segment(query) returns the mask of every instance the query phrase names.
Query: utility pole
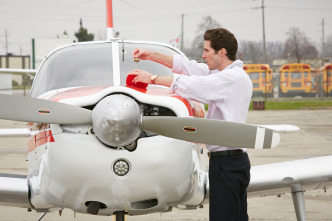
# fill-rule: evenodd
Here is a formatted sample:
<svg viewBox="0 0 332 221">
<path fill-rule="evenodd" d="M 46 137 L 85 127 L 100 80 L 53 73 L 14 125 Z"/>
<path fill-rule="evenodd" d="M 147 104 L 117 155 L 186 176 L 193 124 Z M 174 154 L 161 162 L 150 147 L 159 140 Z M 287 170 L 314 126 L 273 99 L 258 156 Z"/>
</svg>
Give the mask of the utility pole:
<svg viewBox="0 0 332 221">
<path fill-rule="evenodd" d="M 260 7 L 256 7 L 251 9 L 260 9 L 261 7 L 262 11 L 262 18 L 263 34 L 263 52 L 264 50 L 263 61 L 265 65 L 267 63 L 266 52 L 266 47 L 265 32 L 265 18 L 264 11 L 265 9 L 264 0 L 262 0 L 262 6 Z"/>
<path fill-rule="evenodd" d="M 268 63 L 267 62 L 266 55 L 266 49 L 265 32 L 265 21 L 264 8 L 265 8 L 264 4 L 264 0 L 262 0 L 262 7 L 261 5 L 262 11 L 262 17 L 263 33 L 263 41 L 264 57 L 264 64 Z M 268 72 L 268 68 L 265 73 L 265 97 L 264 95 L 265 99 L 265 104 L 267 101 L 267 77 L 269 73 Z"/>
<path fill-rule="evenodd" d="M 264 8 L 265 8 L 264 4 L 264 0 L 262 0 L 262 7 L 261 5 L 262 11 L 262 15 L 263 31 L 263 41 L 264 57 L 264 63 L 265 65 L 267 61 L 266 56 L 266 48 L 265 33 L 265 21 Z"/>
<path fill-rule="evenodd" d="M 6 57 L 8 53 L 8 36 L 7 29 L 5 29 L 5 43 L 6 53 Z"/>
<path fill-rule="evenodd" d="M 325 24 L 324 21 L 324 17 L 322 20 L 322 65 L 324 65 L 325 51 L 325 39 L 324 28 Z"/>
<path fill-rule="evenodd" d="M 182 14 L 181 23 L 181 50 L 183 53 L 184 45 L 183 37 L 184 33 L 184 14 Z"/>
<path fill-rule="evenodd" d="M 324 18 L 322 20 L 322 66 L 324 66 L 325 62 L 325 36 L 324 29 L 325 25 Z M 328 99 L 329 93 L 329 78 L 328 74 L 329 74 L 327 70 L 326 71 L 326 96 Z M 323 83 L 324 85 L 324 82 Z M 323 87 L 324 89 L 324 86 Z"/>
</svg>

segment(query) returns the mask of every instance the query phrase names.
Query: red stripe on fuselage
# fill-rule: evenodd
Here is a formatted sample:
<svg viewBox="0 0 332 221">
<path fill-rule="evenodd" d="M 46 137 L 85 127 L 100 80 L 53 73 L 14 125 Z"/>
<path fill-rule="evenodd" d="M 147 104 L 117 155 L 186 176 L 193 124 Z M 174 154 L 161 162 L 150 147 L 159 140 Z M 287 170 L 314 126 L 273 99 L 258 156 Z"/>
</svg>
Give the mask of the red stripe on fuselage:
<svg viewBox="0 0 332 221">
<path fill-rule="evenodd" d="M 139 92 L 151 95 L 161 96 L 172 97 L 176 98 L 183 102 L 186 106 L 188 110 L 190 116 L 194 116 L 196 117 L 203 118 L 204 116 L 204 110 L 198 105 L 194 104 L 196 103 L 199 104 L 197 102 L 189 101 L 175 94 L 171 93 L 169 89 L 160 87 L 150 87 L 146 88 L 148 89 L 131 86 L 127 86 L 125 87 L 130 88 Z M 62 92 L 61 92 L 50 97 L 49 100 L 58 101 L 64 99 L 82 97 L 92 95 L 101 91 L 109 87 L 113 87 L 110 85 L 106 85 L 102 86 L 98 86 L 84 87 L 72 89 Z"/>
<path fill-rule="evenodd" d="M 106 88 L 110 87 L 110 85 L 103 86 L 87 87 L 83 87 L 72 89 L 62 92 L 56 94 L 50 97 L 49 100 L 56 101 L 58 101 L 64 99 L 81 97 L 88 96 L 99 92 L 105 89 Z"/>
<path fill-rule="evenodd" d="M 51 130 L 45 130 L 47 131 L 42 131 L 37 134 L 29 139 L 28 142 L 28 152 L 30 152 L 34 150 L 38 147 L 46 144 L 47 143 L 55 142 Z"/>
</svg>

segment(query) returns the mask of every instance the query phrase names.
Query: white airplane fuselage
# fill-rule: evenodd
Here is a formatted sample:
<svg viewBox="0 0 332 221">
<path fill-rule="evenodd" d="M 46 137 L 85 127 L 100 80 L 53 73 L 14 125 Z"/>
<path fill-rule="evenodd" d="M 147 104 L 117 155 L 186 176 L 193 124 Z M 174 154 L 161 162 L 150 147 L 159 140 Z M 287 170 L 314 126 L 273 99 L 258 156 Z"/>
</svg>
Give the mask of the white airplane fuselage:
<svg viewBox="0 0 332 221">
<path fill-rule="evenodd" d="M 132 151 L 122 148 L 113 148 L 104 144 L 94 135 L 90 125 L 29 124 L 35 135 L 29 139 L 29 173 L 28 177 L 31 194 L 30 203 L 39 211 L 60 210 L 64 208 L 70 208 L 74 211 L 87 214 L 87 207 L 90 202 L 101 202 L 101 208 L 97 215 L 111 215 L 117 211 L 127 211 L 131 215 L 136 215 L 154 212 L 162 212 L 170 210 L 172 206 L 180 204 L 190 206 L 199 206 L 204 200 L 208 180 L 205 165 L 206 152 L 201 144 L 178 140 L 157 135 L 141 137 L 137 140 L 137 147 Z M 116 93 L 125 94 L 144 104 L 156 104 L 170 109 L 178 116 L 190 116 L 190 112 L 201 113 L 201 117 L 205 115 L 202 106 L 197 103 L 185 101 L 189 104 L 188 106 L 182 100 L 175 96 L 162 96 L 169 93 L 168 89 L 151 85 L 147 89 L 148 93 L 143 93 L 132 88 L 111 86 L 98 89 L 83 87 L 82 91 L 95 91 L 78 97 L 68 97 L 72 92 L 79 93 L 80 88 L 70 89 L 61 92 L 61 96 L 56 93 L 48 93 L 47 97 L 52 100 L 57 100 L 63 97 L 68 98 L 58 101 L 79 106 L 84 106 L 88 103 L 92 106 L 104 97 Z M 128 172 L 124 175 L 115 173 L 115 164 L 119 161 L 126 162 L 128 166 Z M 153 95 L 149 93 L 158 93 L 160 95 Z M 189 105 L 193 110 L 188 110 Z"/>
</svg>

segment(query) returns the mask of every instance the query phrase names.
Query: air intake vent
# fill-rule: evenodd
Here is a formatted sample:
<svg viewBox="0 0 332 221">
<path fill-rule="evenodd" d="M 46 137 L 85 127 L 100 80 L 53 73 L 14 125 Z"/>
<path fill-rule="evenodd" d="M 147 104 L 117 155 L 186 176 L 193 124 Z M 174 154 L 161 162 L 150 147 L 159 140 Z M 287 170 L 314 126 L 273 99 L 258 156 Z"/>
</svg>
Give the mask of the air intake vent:
<svg viewBox="0 0 332 221">
<path fill-rule="evenodd" d="M 158 205 L 158 200 L 156 199 L 150 199 L 148 200 L 140 201 L 136 202 L 132 202 L 131 205 L 132 209 L 148 209 L 154 207 Z"/>
</svg>

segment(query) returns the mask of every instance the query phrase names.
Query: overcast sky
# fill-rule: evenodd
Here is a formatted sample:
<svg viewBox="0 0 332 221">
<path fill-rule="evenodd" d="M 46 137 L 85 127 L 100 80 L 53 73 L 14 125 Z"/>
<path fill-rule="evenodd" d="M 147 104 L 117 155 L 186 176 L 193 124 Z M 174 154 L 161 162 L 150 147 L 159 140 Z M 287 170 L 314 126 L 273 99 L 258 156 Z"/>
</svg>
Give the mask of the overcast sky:
<svg viewBox="0 0 332 221">
<path fill-rule="evenodd" d="M 158 41 L 168 43 L 173 39 L 180 37 L 181 29 L 181 15 L 184 14 L 184 37 L 185 45 L 189 45 L 197 33 L 197 27 L 203 16 L 209 15 L 223 26 L 233 32 L 239 41 L 243 40 L 262 41 L 262 0 L 256 0 L 175 0 L 113 0 L 113 9 L 114 29 L 120 32 L 120 38 L 126 39 Z M 57 38 L 66 30 L 71 37 L 79 28 L 79 19 L 83 18 L 83 25 L 91 33 L 95 33 L 95 40 L 104 40 L 106 33 L 106 0 L 0 0 L 0 55 L 5 55 L 5 30 L 7 30 L 8 38 L 8 52 L 26 55 L 31 53 L 31 38 Z M 326 38 L 332 35 L 332 0 L 265 0 L 265 15 L 266 41 L 284 41 L 287 37 L 286 32 L 292 27 L 298 27 L 320 50 L 322 42 L 322 20 L 325 20 L 324 30 Z"/>
</svg>

